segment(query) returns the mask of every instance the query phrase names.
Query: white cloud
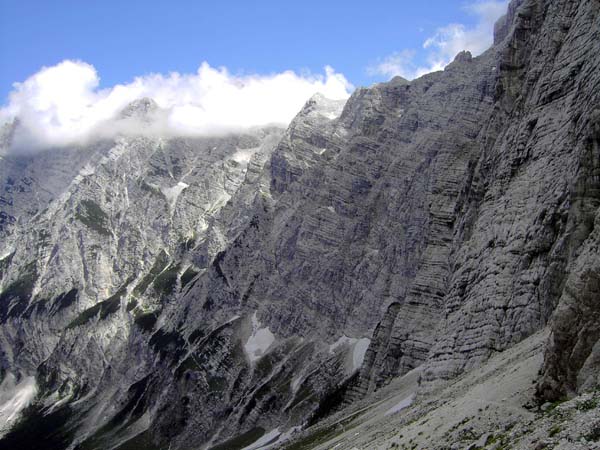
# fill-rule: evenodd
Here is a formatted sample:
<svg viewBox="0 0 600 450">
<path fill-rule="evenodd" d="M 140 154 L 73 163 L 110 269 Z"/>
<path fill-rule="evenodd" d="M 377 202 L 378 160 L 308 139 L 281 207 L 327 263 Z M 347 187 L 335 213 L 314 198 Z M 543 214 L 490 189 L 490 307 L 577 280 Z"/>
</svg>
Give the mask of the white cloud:
<svg viewBox="0 0 600 450">
<path fill-rule="evenodd" d="M 416 78 L 421 69 L 418 66 L 414 61 L 416 55 L 416 51 L 411 49 L 407 49 L 393 53 L 385 58 L 376 65 L 367 68 L 367 73 L 372 76 L 383 75 L 390 78 L 398 75 L 408 79 Z"/>
<path fill-rule="evenodd" d="M 441 70 L 452 61 L 459 52 L 467 50 L 476 56 L 484 52 L 493 42 L 493 30 L 495 22 L 506 12 L 509 0 L 485 0 L 469 3 L 464 8 L 466 12 L 476 17 L 478 22 L 472 27 L 468 27 L 463 24 L 453 23 L 437 29 L 434 35 L 426 39 L 422 46 L 425 53 L 425 59 L 426 63 L 422 64 L 415 63 L 416 51 L 408 49 L 391 54 L 367 69 L 369 75 L 382 75 L 387 77 L 400 76 L 409 79 L 413 79 L 434 71 Z"/>
<path fill-rule="evenodd" d="M 52 67 L 45 67 L 23 82 L 14 84 L 7 105 L 0 109 L 0 124 L 19 118 L 21 145 L 32 147 L 63 145 L 82 141 L 93 135 L 124 130 L 107 123 L 134 100 L 146 97 L 152 98 L 164 111 L 161 121 L 164 132 L 195 135 L 218 134 L 272 124 L 287 124 L 313 94 L 319 92 L 328 98 L 346 99 L 352 87 L 344 76 L 327 66 L 323 75 L 299 75 L 291 71 L 267 75 L 232 76 L 225 68 L 214 68 L 204 61 L 195 74 L 154 74 L 136 78 L 130 83 L 99 90 L 99 76 L 92 65 L 79 61 L 66 60 Z"/>
<path fill-rule="evenodd" d="M 441 70 L 447 65 L 442 62 L 433 60 L 433 58 L 428 58 L 428 65 L 419 65 L 415 60 L 417 53 L 414 49 L 404 49 L 404 50 L 390 54 L 378 62 L 374 65 L 367 67 L 367 74 L 371 76 L 383 76 L 388 78 L 392 78 L 396 76 L 400 76 L 406 79 L 411 80 L 431 72 Z"/>
</svg>

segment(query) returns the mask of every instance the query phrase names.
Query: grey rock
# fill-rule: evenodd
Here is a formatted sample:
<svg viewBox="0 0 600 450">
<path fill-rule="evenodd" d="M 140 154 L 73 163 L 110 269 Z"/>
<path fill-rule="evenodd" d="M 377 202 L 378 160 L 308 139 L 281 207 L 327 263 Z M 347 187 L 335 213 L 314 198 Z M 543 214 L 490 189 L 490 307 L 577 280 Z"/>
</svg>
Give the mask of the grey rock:
<svg viewBox="0 0 600 450">
<path fill-rule="evenodd" d="M 401 78 L 357 90 L 345 104 L 313 96 L 286 130 L 268 129 L 216 138 L 163 137 L 146 131 L 159 127 L 162 113 L 150 99 L 142 99 L 122 111 L 123 131 L 136 122 L 141 131 L 84 146 L 24 155 L 6 151 L 13 128 L 3 131 L 0 212 L 0 368 L 12 380 L 36 379 L 39 392 L 37 407 L 68 412 L 67 429 L 78 431 L 64 446 L 83 444 L 90 448 L 115 448 L 124 443 L 152 442 L 160 448 L 184 449 L 258 439 L 262 433 L 282 433 L 311 424 L 385 386 L 391 380 L 421 366 L 420 390 L 430 392 L 547 326 L 552 328 L 538 391 L 545 400 L 596 385 L 600 363 L 596 299 L 598 292 L 598 152 L 600 148 L 599 3 L 595 0 L 517 0 L 496 26 L 494 46 L 478 58 L 462 52 L 446 69 L 410 82 Z"/>
</svg>

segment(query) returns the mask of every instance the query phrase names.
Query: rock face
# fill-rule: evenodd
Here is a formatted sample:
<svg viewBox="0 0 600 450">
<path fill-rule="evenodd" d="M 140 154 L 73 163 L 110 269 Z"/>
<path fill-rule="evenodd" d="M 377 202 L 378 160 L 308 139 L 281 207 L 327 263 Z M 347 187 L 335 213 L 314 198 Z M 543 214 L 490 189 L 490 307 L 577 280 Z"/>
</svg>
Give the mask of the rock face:
<svg viewBox="0 0 600 450">
<path fill-rule="evenodd" d="M 310 424 L 421 365 L 421 389 L 429 389 L 475 367 L 548 325 L 551 331 L 538 393 L 549 400 L 596 384 L 600 361 L 597 295 L 600 289 L 597 227 L 600 135 L 600 3 L 596 0 L 515 0 L 495 28 L 495 46 L 476 59 L 464 51 L 444 70 L 410 82 L 399 78 L 355 92 L 345 104 L 314 96 L 285 131 L 271 129 L 217 138 L 131 137 L 29 155 L 13 156 L 5 143 L 0 164 L 0 224 L 3 242 L 0 258 L 0 359 L 4 392 L 36 392 L 35 400 L 2 444 L 26 449 L 36 428 L 39 448 L 242 448 L 254 442 L 281 442 L 294 428 Z M 159 112 L 151 100 L 143 99 L 127 108 L 118 120 L 141 120 L 148 129 Z"/>
<path fill-rule="evenodd" d="M 496 89 L 498 97 L 490 123 L 502 125 L 491 146 L 489 134 L 483 136 L 482 154 L 474 175 L 476 199 L 466 212 L 466 217 L 472 217 L 453 260 L 455 266 L 445 301 L 445 318 L 438 329 L 436 342 L 431 352 L 425 378 L 448 377 L 471 367 L 494 352 L 506 348 L 545 325 L 565 289 L 568 274 L 574 268 L 583 243 L 588 239 L 597 205 L 594 157 L 590 151 L 587 135 L 598 104 L 599 60 L 594 54 L 597 44 L 598 2 L 524 2 L 514 13 L 512 34 L 506 36 L 498 64 L 500 75 Z"/>
</svg>

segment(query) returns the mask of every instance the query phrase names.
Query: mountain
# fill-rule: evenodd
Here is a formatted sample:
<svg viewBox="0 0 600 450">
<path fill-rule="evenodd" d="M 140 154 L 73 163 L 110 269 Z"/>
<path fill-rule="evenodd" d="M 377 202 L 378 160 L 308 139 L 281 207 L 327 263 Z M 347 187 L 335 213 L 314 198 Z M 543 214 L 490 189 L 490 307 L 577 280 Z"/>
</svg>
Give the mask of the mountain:
<svg viewBox="0 0 600 450">
<path fill-rule="evenodd" d="M 69 449 L 225 449 L 270 447 L 309 448 L 387 448 L 406 444 L 411 448 L 476 448 L 505 443 L 512 448 L 533 448 L 536 430 L 551 430 L 555 423 L 524 408 L 574 398 L 562 408 L 588 418 L 577 402 L 596 401 L 586 392 L 598 385 L 598 236 L 600 120 L 600 3 L 596 0 L 512 0 L 507 15 L 496 24 L 493 47 L 478 58 L 462 51 L 446 69 L 409 82 L 401 78 L 357 90 L 345 104 L 314 95 L 285 130 L 270 128 L 218 137 L 165 136 L 152 132 L 162 113 L 153 101 L 145 98 L 127 107 L 115 121 L 136 122 L 138 132 L 30 154 L 10 153 L 10 141 L 19 121 L 3 130 L 0 166 L 2 248 L 0 262 L 0 416 L 4 421 L 2 445 L 12 448 Z M 581 431 L 589 442 L 599 438 L 573 420 L 547 439 L 568 439 Z M 510 425 L 497 412 L 516 417 L 502 437 L 495 429 Z M 487 419 L 473 427 L 471 413 Z"/>
</svg>

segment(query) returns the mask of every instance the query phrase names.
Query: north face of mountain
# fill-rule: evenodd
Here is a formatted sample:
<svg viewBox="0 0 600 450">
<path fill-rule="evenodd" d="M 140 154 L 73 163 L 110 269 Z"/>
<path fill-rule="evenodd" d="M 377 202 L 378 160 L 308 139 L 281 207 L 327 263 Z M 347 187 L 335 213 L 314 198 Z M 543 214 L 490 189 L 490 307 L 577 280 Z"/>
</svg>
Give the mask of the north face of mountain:
<svg viewBox="0 0 600 450">
<path fill-rule="evenodd" d="M 534 335 L 536 350 L 549 330 L 541 373 L 537 379 L 537 399 L 554 400 L 595 386 L 598 381 L 598 235 L 595 225 L 600 201 L 598 184 L 600 139 L 600 3 L 596 0 L 514 0 L 496 26 L 494 46 L 478 58 L 463 51 L 446 69 L 409 82 L 401 78 L 356 91 L 346 103 L 313 96 L 286 130 L 268 129 L 216 138 L 133 136 L 20 157 L 3 153 L 0 172 L 4 192 L 1 213 L 5 249 L 0 260 L 0 356 L 3 392 L 19 393 L 33 401 L 19 425 L 3 439 L 21 449 L 31 426 L 50 448 L 243 448 L 257 442 L 279 446 L 297 430 L 319 423 L 332 413 L 372 397 L 398 378 L 418 368 L 418 392 L 436 392 L 450 381 L 477 368 Z M 119 120 L 139 120 L 147 131 L 161 114 L 152 100 L 143 98 L 124 111 Z"/>
</svg>

